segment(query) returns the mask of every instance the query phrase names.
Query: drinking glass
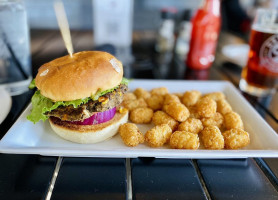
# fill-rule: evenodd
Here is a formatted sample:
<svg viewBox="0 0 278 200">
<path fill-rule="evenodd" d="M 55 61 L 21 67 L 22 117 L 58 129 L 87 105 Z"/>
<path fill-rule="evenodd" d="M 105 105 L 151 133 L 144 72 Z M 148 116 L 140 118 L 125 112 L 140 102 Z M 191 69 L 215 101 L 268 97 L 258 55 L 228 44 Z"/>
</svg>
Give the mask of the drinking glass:
<svg viewBox="0 0 278 200">
<path fill-rule="evenodd" d="M 133 10 L 134 4 L 133 0 L 92 0 L 93 12 L 93 19 L 94 45 L 97 47 L 108 44 L 113 46 L 115 49 L 115 56 L 122 62 L 126 72 L 126 67 L 130 65 L 133 61 L 133 58 L 131 50 L 132 41 L 133 19 Z"/>
<path fill-rule="evenodd" d="M 239 86 L 241 90 L 253 95 L 260 97 L 268 95 L 275 92 L 275 86 L 277 85 L 278 75 L 278 10 L 274 9 L 258 9 L 252 26 L 251 34 L 249 43 L 250 47 L 248 58 L 247 66 L 243 69 L 241 78 Z"/>
<path fill-rule="evenodd" d="M 3 87 L 9 91 L 11 95 L 17 95 L 22 93 L 28 90 L 28 86 L 32 78 L 31 75 L 30 49 L 29 28 L 28 28 L 26 12 L 24 5 L 21 0 L 0 0 L 0 87 Z"/>
</svg>

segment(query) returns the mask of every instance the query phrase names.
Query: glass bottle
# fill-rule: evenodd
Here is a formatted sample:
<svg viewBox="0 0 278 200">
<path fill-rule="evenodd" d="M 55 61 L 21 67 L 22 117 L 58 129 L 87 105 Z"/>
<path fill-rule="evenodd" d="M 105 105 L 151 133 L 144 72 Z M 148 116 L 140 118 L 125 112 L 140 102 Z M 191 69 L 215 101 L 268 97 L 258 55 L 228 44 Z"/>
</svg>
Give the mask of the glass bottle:
<svg viewBox="0 0 278 200">
<path fill-rule="evenodd" d="M 200 70 L 209 68 L 212 64 L 214 60 L 215 56 L 215 52 L 218 38 L 221 24 L 220 11 L 220 0 L 205 0 L 202 5 L 197 11 L 195 15 L 192 19 L 192 29 L 190 45 L 188 56 L 186 60 L 186 65 L 192 69 L 196 69 Z"/>
</svg>

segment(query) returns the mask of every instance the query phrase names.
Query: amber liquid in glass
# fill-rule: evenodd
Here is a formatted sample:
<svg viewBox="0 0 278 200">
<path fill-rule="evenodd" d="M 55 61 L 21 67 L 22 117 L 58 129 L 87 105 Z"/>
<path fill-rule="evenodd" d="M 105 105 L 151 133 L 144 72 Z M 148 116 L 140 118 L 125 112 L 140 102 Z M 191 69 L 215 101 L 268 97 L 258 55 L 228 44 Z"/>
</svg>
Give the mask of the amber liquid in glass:
<svg viewBox="0 0 278 200">
<path fill-rule="evenodd" d="M 249 51 L 247 67 L 244 68 L 242 72 L 242 76 L 249 84 L 263 89 L 275 87 L 276 81 L 277 83 L 278 73 L 278 34 L 273 33 L 263 32 L 256 30 L 252 29 L 251 34 L 250 40 L 249 45 L 250 43 L 250 49 Z"/>
</svg>

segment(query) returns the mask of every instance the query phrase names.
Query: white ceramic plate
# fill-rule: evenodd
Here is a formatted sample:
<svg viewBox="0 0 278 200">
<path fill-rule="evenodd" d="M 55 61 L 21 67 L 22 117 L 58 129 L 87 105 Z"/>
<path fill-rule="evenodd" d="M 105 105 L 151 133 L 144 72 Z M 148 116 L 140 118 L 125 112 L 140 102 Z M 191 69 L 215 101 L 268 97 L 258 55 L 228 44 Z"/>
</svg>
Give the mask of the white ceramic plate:
<svg viewBox="0 0 278 200">
<path fill-rule="evenodd" d="M 150 157 L 173 158 L 232 158 L 255 157 L 278 157 L 278 136 L 274 130 L 267 124 L 231 83 L 222 81 L 177 81 L 143 80 L 135 80 L 130 83 L 130 89 L 132 90 L 139 86 L 149 90 L 156 87 L 166 86 L 170 92 L 182 92 L 194 89 L 199 90 L 204 93 L 216 91 L 223 91 L 234 110 L 242 116 L 246 130 L 250 133 L 251 143 L 245 148 L 238 150 L 207 150 L 203 149 L 193 150 L 182 150 L 170 149 L 166 147 L 158 148 L 150 148 L 145 144 L 141 144 L 136 147 L 129 147 L 125 146 L 118 135 L 107 141 L 95 144 L 76 144 L 62 139 L 52 131 L 48 122 L 44 123 L 40 122 L 34 125 L 25 118 L 30 113 L 31 105 L 27 108 L 0 142 L 0 152 L 5 153 L 30 154 L 37 154 L 53 156 L 93 157 Z M 140 125 L 140 129 L 144 131 L 151 127 L 149 125 Z"/>
<path fill-rule="evenodd" d="M 8 114 L 11 108 L 12 102 L 11 96 L 9 94 L 4 88 L 0 88 L 0 124 L 2 123 Z"/>
<path fill-rule="evenodd" d="M 248 56 L 249 46 L 248 44 L 230 44 L 232 45 L 227 45 L 222 48 L 222 54 L 225 56 L 227 60 L 240 66 L 241 67 L 245 67 L 247 63 Z"/>
</svg>

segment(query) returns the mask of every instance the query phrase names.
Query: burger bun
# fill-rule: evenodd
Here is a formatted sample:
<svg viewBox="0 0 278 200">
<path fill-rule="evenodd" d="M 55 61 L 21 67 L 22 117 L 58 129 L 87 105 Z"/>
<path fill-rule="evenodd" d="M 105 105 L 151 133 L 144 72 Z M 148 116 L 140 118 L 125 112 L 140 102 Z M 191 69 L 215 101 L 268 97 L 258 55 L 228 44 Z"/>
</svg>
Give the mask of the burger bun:
<svg viewBox="0 0 278 200">
<path fill-rule="evenodd" d="M 54 101 L 70 101 L 84 98 L 92 96 L 97 92 L 107 90 L 118 86 L 121 82 L 123 75 L 123 70 L 122 63 L 109 53 L 100 51 L 83 51 L 72 55 L 72 58 L 68 55 L 56 59 L 41 66 L 35 79 L 36 86 L 42 95 Z"/>
</svg>

